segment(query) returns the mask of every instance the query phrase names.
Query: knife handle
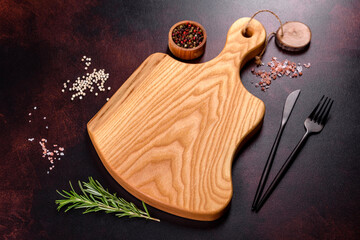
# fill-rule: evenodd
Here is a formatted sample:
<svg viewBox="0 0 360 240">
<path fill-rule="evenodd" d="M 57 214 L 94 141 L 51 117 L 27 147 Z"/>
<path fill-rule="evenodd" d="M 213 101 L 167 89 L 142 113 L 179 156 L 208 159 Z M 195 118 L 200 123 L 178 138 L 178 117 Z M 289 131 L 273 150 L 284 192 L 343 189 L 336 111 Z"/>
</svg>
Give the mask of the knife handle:
<svg viewBox="0 0 360 240">
<path fill-rule="evenodd" d="M 282 133 L 284 129 L 285 124 L 283 123 L 282 123 L 279 129 L 276 137 L 274 142 L 267 160 L 262 174 L 257 189 L 253 202 L 251 210 L 254 211 L 264 189 L 270 170 L 272 166 L 273 162 L 276 152 Z"/>
</svg>

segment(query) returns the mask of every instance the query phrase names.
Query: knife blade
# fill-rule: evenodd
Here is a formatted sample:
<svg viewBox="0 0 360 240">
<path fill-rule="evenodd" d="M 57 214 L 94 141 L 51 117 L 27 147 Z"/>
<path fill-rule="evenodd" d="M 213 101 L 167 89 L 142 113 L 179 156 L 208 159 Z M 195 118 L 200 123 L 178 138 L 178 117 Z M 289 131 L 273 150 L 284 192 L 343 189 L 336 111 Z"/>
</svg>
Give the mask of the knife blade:
<svg viewBox="0 0 360 240">
<path fill-rule="evenodd" d="M 283 112 L 282 117 L 282 125 L 285 125 L 288 120 L 289 117 L 295 104 L 298 97 L 300 93 L 300 89 L 298 89 L 289 94 L 287 98 L 285 103 Z"/>
</svg>

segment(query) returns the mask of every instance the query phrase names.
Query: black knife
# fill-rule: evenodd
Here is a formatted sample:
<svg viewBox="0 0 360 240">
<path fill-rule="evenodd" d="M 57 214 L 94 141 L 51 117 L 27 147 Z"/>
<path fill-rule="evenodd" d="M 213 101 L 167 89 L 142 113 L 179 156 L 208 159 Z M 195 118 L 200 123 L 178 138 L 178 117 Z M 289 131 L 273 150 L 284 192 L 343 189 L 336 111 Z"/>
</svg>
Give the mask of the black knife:
<svg viewBox="0 0 360 240">
<path fill-rule="evenodd" d="M 263 191 L 271 168 L 275 155 L 282 133 L 290 115 L 298 97 L 300 93 L 300 90 L 296 90 L 291 93 L 288 96 L 285 103 L 282 118 L 281 124 L 276 137 L 270 153 L 265 165 L 263 172 L 261 176 L 253 202 L 251 210 L 254 211 Z"/>
</svg>

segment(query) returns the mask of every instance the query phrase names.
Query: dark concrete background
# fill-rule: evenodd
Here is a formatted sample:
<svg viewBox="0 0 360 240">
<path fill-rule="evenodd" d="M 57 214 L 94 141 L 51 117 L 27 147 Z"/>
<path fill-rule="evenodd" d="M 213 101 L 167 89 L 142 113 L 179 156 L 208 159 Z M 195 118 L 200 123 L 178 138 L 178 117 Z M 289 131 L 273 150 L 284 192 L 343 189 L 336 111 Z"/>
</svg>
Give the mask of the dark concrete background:
<svg viewBox="0 0 360 240">
<path fill-rule="evenodd" d="M 295 0 L 279 1 L 117 1 L 113 0 L 29 1 L 0 0 L 0 239 L 354 239 L 360 235 L 359 186 L 359 111 L 360 1 Z M 82 215 L 80 210 L 57 212 L 54 202 L 58 197 L 55 189 L 69 189 L 68 181 L 86 180 L 91 175 L 112 191 L 137 204 L 141 203 L 121 188 L 104 169 L 87 135 L 86 124 L 105 102 L 149 55 L 155 52 L 169 53 L 167 46 L 167 34 L 172 24 L 185 19 L 198 21 L 206 28 L 208 39 L 205 55 L 194 62 L 204 62 L 216 57 L 224 46 L 228 28 L 239 18 L 249 16 L 261 9 L 270 9 L 277 13 L 283 21 L 302 21 L 312 29 L 312 41 L 308 50 L 300 54 L 292 54 L 282 51 L 271 41 L 263 59 L 267 63 L 274 55 L 280 60 L 288 59 L 297 62 L 312 64 L 299 79 L 283 78 L 273 82 L 268 92 L 262 92 L 250 82 L 256 78 L 249 71 L 255 66 L 252 61 L 241 70 L 241 78 L 245 87 L 253 94 L 263 100 L 266 106 L 266 113 L 262 129 L 240 152 L 234 160 L 233 173 L 234 196 L 228 212 L 216 222 L 198 222 L 179 218 L 149 207 L 150 214 L 161 219 L 161 224 L 139 219 L 121 219 L 101 213 Z M 301 88 L 301 94 L 284 132 L 270 177 L 271 179 L 304 133 L 303 122 L 323 93 L 335 100 L 328 124 L 321 133 L 310 138 L 286 176 L 258 214 L 251 213 L 250 208 L 262 170 L 279 126 L 284 101 L 289 92 Z M 90 95 L 81 101 L 70 101 L 70 94 L 61 92 L 62 82 L 82 75 L 80 60 L 83 55 L 91 57 L 93 68 L 103 68 L 111 75 L 106 84 L 113 89 L 98 96 Z M 37 141 L 29 142 L 28 137 L 41 137 L 65 147 L 65 155 L 50 174 L 45 174 L 50 163 L 41 156 L 41 149 Z M 268 33 L 277 29 L 279 25 L 275 18 L 266 12 L 255 17 L 263 23 Z M 28 114 L 34 106 L 38 106 L 37 115 L 47 117 L 48 130 L 44 130 L 44 122 L 35 119 L 30 125 Z"/>
</svg>

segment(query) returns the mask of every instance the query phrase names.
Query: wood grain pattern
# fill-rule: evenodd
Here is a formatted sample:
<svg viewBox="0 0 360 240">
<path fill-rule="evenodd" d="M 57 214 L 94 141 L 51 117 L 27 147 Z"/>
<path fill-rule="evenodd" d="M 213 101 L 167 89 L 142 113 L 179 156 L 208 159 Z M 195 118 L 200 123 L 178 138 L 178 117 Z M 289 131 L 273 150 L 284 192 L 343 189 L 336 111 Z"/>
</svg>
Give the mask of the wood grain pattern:
<svg viewBox="0 0 360 240">
<path fill-rule="evenodd" d="M 249 27 L 252 37 L 243 37 L 241 32 L 249 18 L 241 18 L 234 23 L 229 30 L 226 43 L 222 52 L 211 61 L 200 64 L 189 64 L 180 62 L 165 54 L 156 53 L 148 57 L 104 106 L 88 123 L 88 133 L 103 163 L 112 176 L 129 192 L 152 206 L 173 214 L 187 218 L 206 221 L 215 220 L 223 214 L 232 197 L 231 167 L 234 154 L 241 144 L 260 127 L 265 111 L 263 102 L 249 93 L 242 85 L 239 74 L 240 68 L 250 59 L 260 52 L 264 44 L 266 33 L 260 22 L 253 20 Z"/>
</svg>

